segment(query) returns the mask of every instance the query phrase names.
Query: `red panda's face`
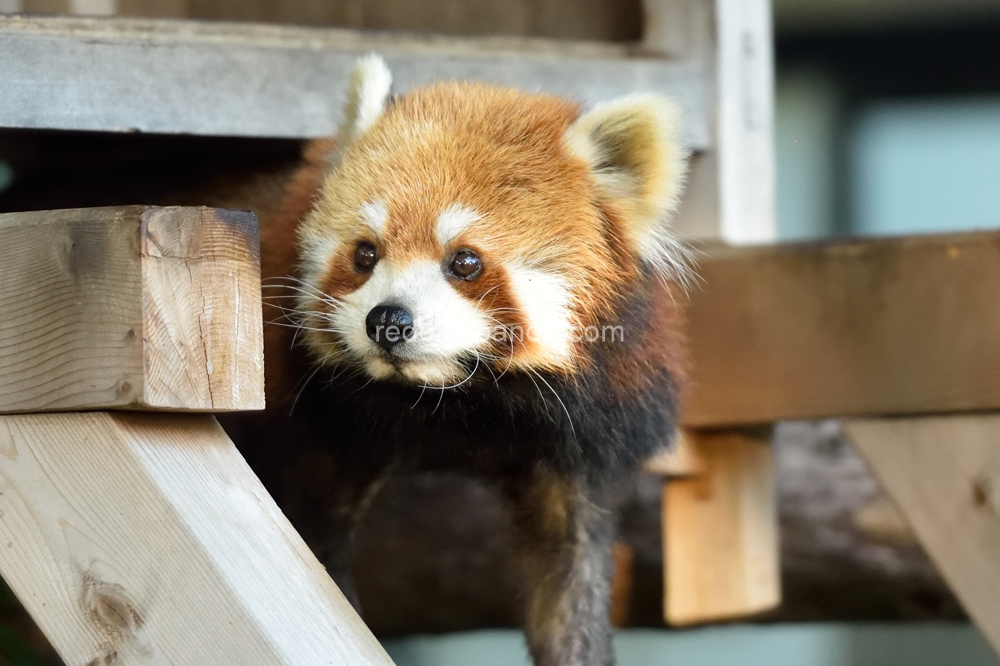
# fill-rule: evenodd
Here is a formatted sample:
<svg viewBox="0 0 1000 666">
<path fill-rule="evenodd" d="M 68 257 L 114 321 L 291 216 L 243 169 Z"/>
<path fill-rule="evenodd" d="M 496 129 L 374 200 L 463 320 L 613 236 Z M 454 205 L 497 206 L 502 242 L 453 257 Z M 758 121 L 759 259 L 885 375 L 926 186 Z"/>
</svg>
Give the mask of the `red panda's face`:
<svg viewBox="0 0 1000 666">
<path fill-rule="evenodd" d="M 643 182 L 624 166 L 616 171 L 617 146 L 603 147 L 574 105 L 559 99 L 476 85 L 447 84 L 419 90 L 387 105 L 388 75 L 380 61 L 367 60 L 356 74 L 341 144 L 315 206 L 303 226 L 300 236 L 304 283 L 300 304 L 307 343 L 316 358 L 327 364 L 357 366 L 373 378 L 440 387 L 460 385 L 476 372 L 544 371 L 572 373 L 586 360 L 587 329 L 607 320 L 610 305 L 635 277 L 642 261 L 671 261 L 644 253 L 662 253 L 667 238 L 661 231 L 640 234 L 631 218 L 648 215 L 643 203 L 624 199 L 644 197 Z M 671 164 L 673 181 L 680 181 L 681 167 Z M 671 206 L 677 192 L 667 193 Z"/>
</svg>

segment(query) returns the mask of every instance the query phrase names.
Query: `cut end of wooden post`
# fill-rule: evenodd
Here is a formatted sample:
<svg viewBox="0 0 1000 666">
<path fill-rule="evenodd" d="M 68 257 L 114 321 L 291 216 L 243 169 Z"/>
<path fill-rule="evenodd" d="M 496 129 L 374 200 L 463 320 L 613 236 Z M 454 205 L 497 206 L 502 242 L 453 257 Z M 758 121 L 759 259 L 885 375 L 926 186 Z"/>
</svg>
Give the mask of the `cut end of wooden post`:
<svg viewBox="0 0 1000 666">
<path fill-rule="evenodd" d="M 148 404 L 166 408 L 224 411 L 264 408 L 262 314 L 260 290 L 260 256 L 257 220 L 253 213 L 205 208 L 150 208 L 141 215 L 141 240 L 143 264 L 145 351 L 145 399 Z"/>
</svg>

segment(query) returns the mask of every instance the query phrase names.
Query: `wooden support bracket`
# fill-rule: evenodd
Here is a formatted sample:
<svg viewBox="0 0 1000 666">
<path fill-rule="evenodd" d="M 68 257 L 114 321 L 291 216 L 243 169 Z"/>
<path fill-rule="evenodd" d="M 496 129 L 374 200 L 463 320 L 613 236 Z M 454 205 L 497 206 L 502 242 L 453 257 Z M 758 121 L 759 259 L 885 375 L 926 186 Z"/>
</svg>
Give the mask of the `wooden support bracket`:
<svg viewBox="0 0 1000 666">
<path fill-rule="evenodd" d="M 678 626 L 743 617 L 772 609 L 780 603 L 779 546 L 770 429 L 762 429 L 758 432 L 686 432 L 686 438 L 704 467 L 702 474 L 669 480 L 664 485 L 663 523 L 665 558 L 665 616 L 669 624 Z"/>
<path fill-rule="evenodd" d="M 271 499 L 213 417 L 206 415 L 157 415 L 89 413 L 0 416 L 0 572 L 68 665 L 177 665 L 316 666 L 332 664 L 386 665 L 392 662 Z"/>
<path fill-rule="evenodd" d="M 1000 652 L 1000 414 L 860 420 L 845 421 L 844 429 L 913 527 L 920 541 L 976 624 L 996 651 Z"/>
</svg>

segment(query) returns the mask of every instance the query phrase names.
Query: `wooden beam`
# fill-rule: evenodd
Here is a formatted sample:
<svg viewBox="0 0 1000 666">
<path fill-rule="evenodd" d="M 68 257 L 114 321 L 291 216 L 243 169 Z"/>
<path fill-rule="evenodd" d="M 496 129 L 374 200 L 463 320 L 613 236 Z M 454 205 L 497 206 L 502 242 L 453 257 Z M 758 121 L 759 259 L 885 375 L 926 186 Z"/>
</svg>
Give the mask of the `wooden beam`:
<svg viewBox="0 0 1000 666">
<path fill-rule="evenodd" d="M 772 609 L 780 603 L 780 561 L 776 499 L 769 428 L 757 433 L 732 432 L 689 432 L 688 437 L 707 467 L 702 475 L 667 481 L 665 485 L 663 507 L 665 586 L 665 616 L 668 623 L 679 626 L 748 616 Z"/>
<path fill-rule="evenodd" d="M 921 543 L 989 642 L 1000 654 L 1000 414 L 846 421 L 844 429 L 912 525 Z"/>
<path fill-rule="evenodd" d="M 710 146 L 708 63 L 637 55 L 627 46 L 511 38 L 460 39 L 260 25 L 131 19 L 51 18 L 0 16 L 0 83 L 0 127 L 39 128 L 237 136 L 310 137 L 330 135 L 340 123 L 346 77 L 361 53 L 380 51 L 393 69 L 397 92 L 440 79 L 480 80 L 569 96 L 592 102 L 642 90 L 672 94 L 687 111 L 686 141 L 695 150 Z"/>
<path fill-rule="evenodd" d="M 1000 237 L 1000 233 L 984 232 L 769 247 L 707 249 L 698 269 L 703 284 L 692 290 L 688 312 L 692 375 L 691 387 L 683 402 L 682 422 L 689 427 L 711 427 L 852 415 L 887 415 L 1000 409 Z"/>
<path fill-rule="evenodd" d="M 318 666 L 332 663 L 391 665 L 391 661 L 264 489 L 215 420 L 209 416 L 95 413 L 0 416 L 0 572 L 67 664 L 239 664 L 266 666 Z"/>
<path fill-rule="evenodd" d="M 115 408 L 221 411 L 263 408 L 263 365 L 259 254 L 256 219 L 253 214 L 201 208 L 120 207 L 0 214 L 0 338 L 0 413 Z"/>
</svg>

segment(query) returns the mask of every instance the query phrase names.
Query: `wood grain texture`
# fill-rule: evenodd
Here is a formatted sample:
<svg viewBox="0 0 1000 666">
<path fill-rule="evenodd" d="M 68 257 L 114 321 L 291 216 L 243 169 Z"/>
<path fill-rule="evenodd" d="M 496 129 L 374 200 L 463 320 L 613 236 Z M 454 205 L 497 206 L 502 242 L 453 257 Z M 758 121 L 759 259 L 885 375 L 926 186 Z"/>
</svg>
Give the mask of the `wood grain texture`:
<svg viewBox="0 0 1000 666">
<path fill-rule="evenodd" d="M 1000 409 L 1000 233 L 987 232 L 737 249 L 708 249 L 698 264 L 702 285 L 692 291 L 688 311 L 692 382 L 682 407 L 682 421 L 693 428 L 853 415 L 893 415 Z"/>
<path fill-rule="evenodd" d="M 252 214 L 199 208 L 118 207 L 0 214 L 0 342 L 0 412 L 19 412 L 116 408 L 214 411 L 263 408 L 263 363 L 259 255 L 256 220 Z"/>
<path fill-rule="evenodd" d="M 668 481 L 664 488 L 663 511 L 665 586 L 665 616 L 668 623 L 679 626 L 743 617 L 772 609 L 780 603 L 780 561 L 777 507 L 769 428 L 759 433 L 729 432 L 689 432 L 688 437 L 707 467 L 702 475 Z"/>
<path fill-rule="evenodd" d="M 708 115 L 710 94 L 704 62 L 642 56 L 625 46 L 512 38 L 464 39 L 258 25 L 127 19 L 43 18 L 0 17 L 0 71 L 0 127 L 152 132 L 231 136 L 310 137 L 331 135 L 340 122 L 346 79 L 358 56 L 374 50 L 383 54 L 393 70 L 397 93 L 438 79 L 478 80 L 559 94 L 593 102 L 637 91 L 653 91 L 673 95 L 686 110 L 685 141 L 698 150 L 711 145 Z"/>
<path fill-rule="evenodd" d="M 845 422 L 844 429 L 912 525 L 920 541 L 974 621 L 994 648 L 1000 653 L 1000 415 L 986 415 L 858 420 Z"/>
<path fill-rule="evenodd" d="M 0 416 L 0 572 L 68 664 L 177 664 L 223 664 L 304 666 L 334 664 L 392 664 L 387 656 L 210 415 L 97 414 L 93 413 Z"/>
</svg>

